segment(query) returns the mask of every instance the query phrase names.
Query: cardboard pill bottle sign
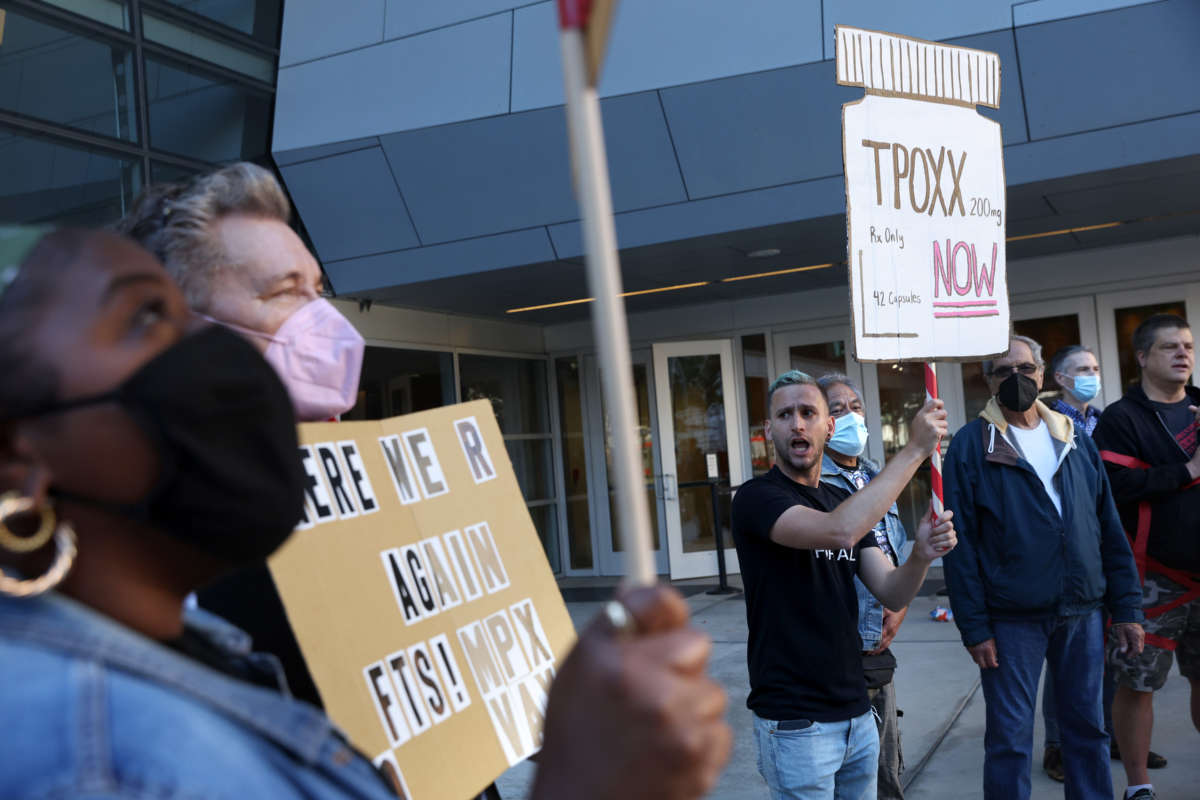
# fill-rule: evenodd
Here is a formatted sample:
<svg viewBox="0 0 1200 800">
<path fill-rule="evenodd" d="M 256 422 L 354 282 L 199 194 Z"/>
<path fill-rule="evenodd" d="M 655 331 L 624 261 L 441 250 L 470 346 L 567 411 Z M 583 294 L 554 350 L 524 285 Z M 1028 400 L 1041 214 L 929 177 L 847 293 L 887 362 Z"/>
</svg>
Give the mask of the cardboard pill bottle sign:
<svg viewBox="0 0 1200 800">
<path fill-rule="evenodd" d="M 1000 63 L 997 54 L 838 25 L 835 35 L 838 84 L 865 87 L 865 97 L 843 106 L 843 154 L 847 193 L 848 261 L 856 357 L 861 361 L 967 360 L 1003 353 L 1008 347 L 1009 319 L 1005 248 L 1006 198 L 1001 125 L 977 113 L 976 106 L 999 107 Z"/>
</svg>

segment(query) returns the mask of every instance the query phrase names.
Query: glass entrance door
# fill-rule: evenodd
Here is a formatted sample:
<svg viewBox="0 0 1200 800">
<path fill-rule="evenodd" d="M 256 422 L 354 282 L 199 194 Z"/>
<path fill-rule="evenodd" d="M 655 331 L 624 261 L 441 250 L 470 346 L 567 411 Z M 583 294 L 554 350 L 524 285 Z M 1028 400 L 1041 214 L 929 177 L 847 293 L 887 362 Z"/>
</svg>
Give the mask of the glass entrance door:
<svg viewBox="0 0 1200 800">
<path fill-rule="evenodd" d="M 715 473 L 725 487 L 740 485 L 744 480 L 742 454 L 730 457 L 731 449 L 742 446 L 731 345 L 729 340 L 659 343 L 653 349 L 667 539 L 671 579 L 711 576 L 717 573 L 715 523 L 721 524 L 727 572 L 740 572 L 730 530 L 730 492 L 719 491 L 715 520 L 709 475 Z"/>
<path fill-rule="evenodd" d="M 612 440 L 610 420 L 603 403 L 603 395 L 595 355 L 584 356 L 584 371 L 589 396 L 598 399 L 589 405 L 589 427 L 594 432 L 601 432 L 603 438 L 593 432 L 588 473 L 599 477 L 593 495 L 600 500 L 593 503 L 598 539 L 599 572 L 603 575 L 624 575 L 628 573 L 624 544 L 615 522 L 617 518 L 615 511 L 616 494 L 612 473 Z M 651 533 L 658 574 L 666 573 L 668 561 L 661 534 L 663 528 L 662 483 L 655 467 L 659 463 L 658 444 L 651 415 L 654 402 L 654 388 L 650 380 L 650 352 L 645 350 L 632 353 L 635 400 L 638 427 L 637 437 L 641 447 L 641 463 L 651 520 Z"/>
</svg>

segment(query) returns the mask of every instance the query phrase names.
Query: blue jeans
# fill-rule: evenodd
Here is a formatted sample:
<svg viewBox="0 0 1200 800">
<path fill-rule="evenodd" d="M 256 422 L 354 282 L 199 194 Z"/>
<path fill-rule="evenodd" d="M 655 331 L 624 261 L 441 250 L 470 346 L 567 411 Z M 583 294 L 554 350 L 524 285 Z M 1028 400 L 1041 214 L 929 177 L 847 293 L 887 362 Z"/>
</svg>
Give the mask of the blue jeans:
<svg viewBox="0 0 1200 800">
<path fill-rule="evenodd" d="M 1043 682 L 1043 694 L 1042 709 L 1044 724 L 1044 742 L 1046 747 L 1062 745 L 1056 709 L 1057 701 L 1054 689 L 1054 678 L 1048 667 Z M 1111 710 L 1116 684 L 1106 659 L 1103 672 L 1103 716 L 1105 729 L 1112 740 L 1113 734 Z"/>
<path fill-rule="evenodd" d="M 1044 661 L 1048 661 L 1055 684 L 1065 772 L 1065 797 L 1069 800 L 1092 800 L 1113 797 L 1109 757 L 1109 740 L 1103 724 L 1102 697 L 1103 645 L 1101 615 L 1098 610 L 1090 614 L 1037 621 L 993 621 L 999 667 L 981 670 L 981 679 L 986 705 L 984 800 L 1026 800 L 1030 795 L 1033 731 L 1038 683 Z"/>
<path fill-rule="evenodd" d="M 780 722 L 755 716 L 755 734 L 758 747 L 758 767 L 770 790 L 772 800 L 875 800 L 879 755 L 879 739 L 874 715 L 869 712 L 847 721 L 830 723 L 814 722 L 802 729 L 779 730 Z"/>
</svg>

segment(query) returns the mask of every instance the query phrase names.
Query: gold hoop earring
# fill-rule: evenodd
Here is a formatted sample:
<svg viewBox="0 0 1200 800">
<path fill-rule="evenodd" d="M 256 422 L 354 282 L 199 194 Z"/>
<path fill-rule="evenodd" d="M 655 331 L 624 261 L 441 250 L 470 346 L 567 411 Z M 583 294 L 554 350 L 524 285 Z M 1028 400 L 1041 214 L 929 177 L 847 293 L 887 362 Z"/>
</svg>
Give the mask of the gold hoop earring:
<svg viewBox="0 0 1200 800">
<path fill-rule="evenodd" d="M 35 551 L 45 545 L 55 533 L 56 515 L 50 507 L 36 508 L 33 498 L 21 495 L 13 490 L 0 495 L 0 548 L 16 553 L 26 553 Z M 8 520 L 15 515 L 34 512 L 40 513 L 40 524 L 38 529 L 32 536 L 26 537 L 15 535 L 8 524 Z"/>
<path fill-rule="evenodd" d="M 0 570 L 0 594 L 20 598 L 37 596 L 54 588 L 61 583 L 71 568 L 77 553 L 76 536 L 70 525 L 64 522 L 60 524 L 54 534 L 56 550 L 55 560 L 44 574 L 34 579 L 24 580 L 11 577 Z"/>
</svg>

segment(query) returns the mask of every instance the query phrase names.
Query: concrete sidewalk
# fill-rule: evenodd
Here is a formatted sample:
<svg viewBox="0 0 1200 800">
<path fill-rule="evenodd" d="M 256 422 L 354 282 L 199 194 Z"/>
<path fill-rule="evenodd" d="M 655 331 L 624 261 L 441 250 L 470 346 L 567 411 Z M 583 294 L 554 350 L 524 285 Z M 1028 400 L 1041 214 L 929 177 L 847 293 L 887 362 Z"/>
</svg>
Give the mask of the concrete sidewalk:
<svg viewBox="0 0 1200 800">
<path fill-rule="evenodd" d="M 984 701 L 978 687 L 978 671 L 962 647 L 955 624 L 931 622 L 928 614 L 943 597 L 917 597 L 892 647 L 899 664 L 896 676 L 898 703 L 904 714 L 901 724 L 909 800 L 957 800 L 982 796 Z M 734 752 L 729 765 L 710 797 L 714 800 L 768 800 L 768 791 L 757 771 L 751 712 L 744 706 L 747 694 L 745 605 L 741 594 L 716 596 L 700 593 L 688 597 L 695 624 L 712 636 L 714 643 L 711 673 L 728 690 L 730 702 L 728 718 L 735 735 Z M 1190 722 L 1188 682 L 1174 669 L 1166 688 L 1157 695 L 1154 749 L 1168 758 L 1169 767 L 1152 773 L 1158 797 L 1164 800 L 1196 800 L 1200 795 L 1200 736 Z M 1041 769 L 1042 726 L 1039 712 L 1035 737 L 1035 766 L 1032 778 L 1034 800 L 1063 797 L 1063 786 L 1049 779 Z M 508 771 L 497 782 L 503 799 L 527 798 L 534 767 L 526 762 Z M 598 601 L 567 603 L 577 628 L 593 616 L 602 604 Z M 1126 781 L 1119 762 L 1113 762 L 1114 797 L 1121 798 Z"/>
</svg>

